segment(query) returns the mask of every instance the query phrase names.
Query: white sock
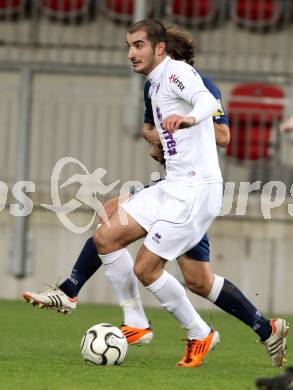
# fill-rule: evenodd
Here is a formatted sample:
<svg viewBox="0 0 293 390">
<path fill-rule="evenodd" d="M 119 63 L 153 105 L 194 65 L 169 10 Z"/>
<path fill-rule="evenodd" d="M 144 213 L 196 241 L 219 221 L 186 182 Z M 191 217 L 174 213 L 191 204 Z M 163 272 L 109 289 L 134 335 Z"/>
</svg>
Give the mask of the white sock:
<svg viewBox="0 0 293 390">
<path fill-rule="evenodd" d="M 209 294 L 206 299 L 210 300 L 213 303 L 217 300 L 221 291 L 223 287 L 224 282 L 224 278 L 220 276 L 216 275 L 214 275 L 214 282 L 211 290 Z"/>
<path fill-rule="evenodd" d="M 149 323 L 145 314 L 140 298 L 138 286 L 138 281 L 133 271 L 133 261 L 131 256 L 127 249 L 122 249 L 106 255 L 99 255 L 105 267 L 105 274 L 116 295 L 119 303 L 123 310 L 124 318 L 124 324 L 132 327 L 141 328 L 145 328 L 149 327 Z"/>
<path fill-rule="evenodd" d="M 188 298 L 185 290 L 179 282 L 174 277 L 164 270 L 162 275 L 152 284 L 146 287 L 159 301 L 163 307 L 167 309 L 181 324 L 184 327 L 188 330 L 187 335 L 188 339 L 202 339 L 208 336 L 211 330 L 211 329 L 195 310 Z"/>
</svg>

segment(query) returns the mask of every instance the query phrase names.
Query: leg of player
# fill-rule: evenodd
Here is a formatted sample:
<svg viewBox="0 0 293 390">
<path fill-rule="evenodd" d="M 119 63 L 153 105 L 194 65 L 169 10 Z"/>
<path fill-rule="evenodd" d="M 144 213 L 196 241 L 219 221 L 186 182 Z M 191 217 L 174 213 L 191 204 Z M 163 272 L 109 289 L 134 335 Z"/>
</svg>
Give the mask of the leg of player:
<svg viewBox="0 0 293 390">
<path fill-rule="evenodd" d="M 100 267 L 102 263 L 97 253 L 92 237 L 86 241 L 86 242 L 78 258 L 73 267 L 69 277 L 59 285 L 51 286 L 46 290 L 38 292 L 27 291 L 22 294 L 23 298 L 28 302 L 38 306 L 42 308 L 46 307 L 47 308 L 56 310 L 61 313 L 66 314 L 71 314 L 76 309 L 77 303 L 77 297 L 80 290 L 83 286 Z"/>
<path fill-rule="evenodd" d="M 194 308 L 188 298 L 185 290 L 177 280 L 164 269 L 165 260 L 152 252 L 143 245 L 140 250 L 137 256 L 134 268 L 135 274 L 142 283 L 158 300 L 161 304 L 161 306 L 171 313 L 181 325 L 187 329 L 187 344 L 184 356 L 177 365 L 183 367 L 197 367 L 202 363 L 203 359 L 210 349 L 214 347 L 219 341 L 219 335 L 217 331 L 211 329 L 203 319 L 199 315 Z"/>
<path fill-rule="evenodd" d="M 129 344 L 145 344 L 151 341 L 153 334 L 143 309 L 138 290 L 136 281 L 133 274 L 133 262 L 126 249 L 123 256 L 117 256 L 117 259 L 110 265 L 106 263 L 106 276 L 109 280 L 115 286 L 114 290 L 122 307 L 124 315 L 124 323 L 121 328 L 125 334 Z M 25 300 L 41 307 L 56 309 L 64 314 L 69 313 L 76 309 L 78 293 L 87 280 L 96 272 L 103 263 L 98 255 L 96 247 L 92 237 L 87 241 L 79 257 L 74 266 L 70 276 L 64 282 L 59 285 L 42 292 L 25 292 L 23 296 Z M 118 204 L 128 198 L 130 194 L 126 194 L 123 198 L 119 197 L 106 202 L 104 206 L 109 220 L 118 208 Z M 121 261 L 125 261 L 122 268 L 120 268 Z"/>
<path fill-rule="evenodd" d="M 106 276 L 112 288 L 123 311 L 124 321 L 121 329 L 127 338 L 129 344 L 147 344 L 153 339 L 153 332 L 144 311 L 141 301 L 138 286 L 138 281 L 134 274 L 133 269 L 134 264 L 131 255 L 125 247 L 131 241 L 130 237 L 135 237 L 134 240 L 145 236 L 145 230 L 135 223 L 128 223 L 128 225 L 122 225 L 120 219 L 118 210 L 112 217 L 110 221 L 110 225 L 104 225 L 99 229 L 97 229 L 94 235 L 94 240 L 100 255 L 99 255 L 104 266 Z M 104 238 L 111 237 L 111 243 Z"/>
<path fill-rule="evenodd" d="M 288 327 L 285 320 L 281 319 L 273 319 L 269 320 L 264 317 L 238 288 L 231 282 L 218 275 L 214 275 L 208 262 L 203 259 L 196 260 L 187 256 L 181 256 L 178 261 L 187 287 L 190 291 L 207 299 L 223 310 L 237 318 L 252 329 L 260 338 L 271 358 L 273 366 L 282 367 L 286 359 L 286 338 L 288 331 Z M 197 249 L 197 254 L 200 258 L 202 252 Z"/>
<path fill-rule="evenodd" d="M 92 236 L 86 242 L 75 264 L 74 265 L 70 275 L 64 282 L 59 285 L 59 289 L 67 296 L 71 298 L 77 298 L 79 292 L 83 286 L 100 267 L 102 264 L 101 259 L 99 258 Z M 111 217 L 117 209 L 120 199 L 116 197 L 104 203 L 104 208 L 109 220 Z M 100 221 L 101 225 L 103 222 L 101 219 Z M 129 196 L 127 193 L 127 199 Z"/>
<path fill-rule="evenodd" d="M 33 292 L 29 291 L 23 293 L 23 298 L 27 301 L 42 308 L 44 307 L 56 310 L 61 313 L 68 314 L 72 313 L 76 309 L 77 303 L 77 297 L 82 287 L 100 267 L 102 263 L 99 257 L 92 236 L 86 242 L 78 258 L 73 267 L 69 277 L 60 284 L 52 287 L 44 291 L 38 292 Z M 104 207 L 108 218 L 110 218 L 118 207 L 118 203 L 122 201 L 118 197 L 105 202 Z M 127 193 L 127 199 L 129 196 Z"/>
</svg>

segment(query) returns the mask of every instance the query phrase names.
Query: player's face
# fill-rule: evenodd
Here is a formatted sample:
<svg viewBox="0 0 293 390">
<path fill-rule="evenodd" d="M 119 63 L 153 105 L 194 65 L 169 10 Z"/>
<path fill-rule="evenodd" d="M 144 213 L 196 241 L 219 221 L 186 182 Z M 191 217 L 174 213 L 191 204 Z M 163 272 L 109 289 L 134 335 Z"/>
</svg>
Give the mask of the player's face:
<svg viewBox="0 0 293 390">
<path fill-rule="evenodd" d="M 143 74 L 147 75 L 162 61 L 164 53 L 164 43 L 159 43 L 154 49 L 151 43 L 148 39 L 145 31 L 141 30 L 131 34 L 127 33 L 128 57 L 132 64 L 132 68 L 134 72 Z"/>
</svg>

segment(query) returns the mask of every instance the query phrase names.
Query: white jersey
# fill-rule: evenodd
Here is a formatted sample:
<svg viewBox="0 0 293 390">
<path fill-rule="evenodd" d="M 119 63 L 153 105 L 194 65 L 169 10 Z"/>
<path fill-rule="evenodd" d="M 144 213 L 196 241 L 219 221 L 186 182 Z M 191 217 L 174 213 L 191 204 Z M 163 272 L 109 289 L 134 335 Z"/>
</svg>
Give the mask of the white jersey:
<svg viewBox="0 0 293 390">
<path fill-rule="evenodd" d="M 219 103 L 207 89 L 204 85 L 200 75 L 189 65 L 181 61 L 176 61 L 167 56 L 148 76 L 151 83 L 150 94 L 156 128 L 160 136 L 166 162 L 166 184 L 191 185 L 197 183 L 207 183 L 222 182 L 222 177 L 218 160 L 212 115 L 219 107 Z M 162 121 L 171 115 L 189 116 L 187 115 L 195 113 L 196 123 L 193 127 L 178 130 L 174 132 L 166 132 L 161 125 Z"/>
</svg>

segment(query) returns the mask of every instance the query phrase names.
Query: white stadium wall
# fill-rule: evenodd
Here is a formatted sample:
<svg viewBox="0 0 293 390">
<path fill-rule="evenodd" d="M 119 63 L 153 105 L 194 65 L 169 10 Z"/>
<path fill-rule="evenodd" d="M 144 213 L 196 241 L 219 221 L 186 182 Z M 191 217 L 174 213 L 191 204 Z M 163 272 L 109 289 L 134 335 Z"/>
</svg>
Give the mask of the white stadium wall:
<svg viewBox="0 0 293 390">
<path fill-rule="evenodd" d="M 293 225 L 277 220 L 264 221 L 260 219 L 255 221 L 241 220 L 235 217 L 218 218 L 210 230 L 212 267 L 217 274 L 222 275 L 237 284 L 262 311 L 273 313 L 293 313 L 292 297 L 293 293 L 293 286 L 291 280 L 293 273 L 292 253 L 293 249 L 292 237 Z M 16 278 L 9 272 L 9 265 L 10 251 L 14 249 L 11 241 L 10 226 L 12 217 L 6 211 L 1 213 L 0 226 L 1 230 L 0 243 L 1 252 L 0 269 L 0 298 L 11 299 L 19 299 L 22 291 L 43 289 L 45 283 L 53 284 L 64 279 L 70 271 L 73 263 L 90 233 L 79 235 L 70 232 L 62 226 L 54 213 L 35 211 L 30 217 L 29 227 L 30 245 L 29 275 L 21 280 Z M 101 269 L 83 289 L 80 295 L 80 302 L 105 303 L 115 304 L 115 300 Z M 210 303 L 190 293 L 191 300 L 197 308 L 213 310 L 214 308 Z M 141 288 L 142 298 L 146 306 L 157 306 L 157 302 L 145 289 Z M 74 218 L 79 223 L 87 223 L 90 218 L 88 213 L 81 213 Z M 175 276 L 182 280 L 175 261 L 167 266 Z M 139 243 L 131 246 L 131 251 L 134 256 L 139 246 Z"/>
</svg>

